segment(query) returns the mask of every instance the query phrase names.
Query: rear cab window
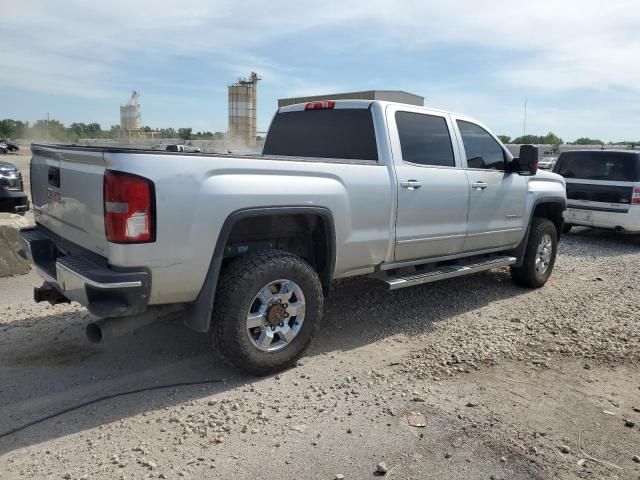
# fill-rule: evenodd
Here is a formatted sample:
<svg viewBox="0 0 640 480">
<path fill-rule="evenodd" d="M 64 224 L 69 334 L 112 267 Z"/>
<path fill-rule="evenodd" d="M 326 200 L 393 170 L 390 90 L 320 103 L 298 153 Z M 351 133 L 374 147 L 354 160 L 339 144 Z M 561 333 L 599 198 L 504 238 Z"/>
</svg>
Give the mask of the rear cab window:
<svg viewBox="0 0 640 480">
<path fill-rule="evenodd" d="M 573 179 L 633 182 L 640 182 L 640 155 L 635 152 L 578 151 L 574 152 L 565 152 L 560 155 L 553 171 L 566 178 Z"/>
<path fill-rule="evenodd" d="M 449 130 L 445 118 L 441 116 L 403 111 L 397 111 L 395 116 L 403 159 L 406 162 L 421 165 L 430 166 L 455 167 L 455 159 Z"/>
<path fill-rule="evenodd" d="M 325 109 L 279 112 L 275 115 L 270 127 L 263 150 L 263 155 L 278 156 L 289 156 L 367 161 L 377 162 L 378 154 L 374 124 L 371 110 L 367 108 L 336 108 L 334 109 Z"/>
</svg>

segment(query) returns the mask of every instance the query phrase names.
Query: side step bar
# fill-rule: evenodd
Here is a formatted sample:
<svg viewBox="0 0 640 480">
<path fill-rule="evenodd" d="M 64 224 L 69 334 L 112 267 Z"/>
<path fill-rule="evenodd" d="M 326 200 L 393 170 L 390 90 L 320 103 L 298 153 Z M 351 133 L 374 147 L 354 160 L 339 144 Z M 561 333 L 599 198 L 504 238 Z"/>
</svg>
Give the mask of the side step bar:
<svg viewBox="0 0 640 480">
<path fill-rule="evenodd" d="M 390 290 L 398 289 L 455 277 L 469 274 L 500 267 L 508 266 L 516 263 L 517 258 L 508 256 L 501 256 L 488 259 L 465 265 L 459 264 L 439 267 L 435 270 L 423 273 L 415 273 L 405 276 L 401 276 L 389 277 L 384 280 L 388 285 Z"/>
</svg>

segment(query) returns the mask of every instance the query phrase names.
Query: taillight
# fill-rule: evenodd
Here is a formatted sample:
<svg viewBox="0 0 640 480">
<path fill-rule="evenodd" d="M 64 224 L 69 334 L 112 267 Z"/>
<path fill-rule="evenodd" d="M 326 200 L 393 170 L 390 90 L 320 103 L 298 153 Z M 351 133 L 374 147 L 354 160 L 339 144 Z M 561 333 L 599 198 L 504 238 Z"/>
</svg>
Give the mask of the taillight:
<svg viewBox="0 0 640 480">
<path fill-rule="evenodd" d="M 155 196 L 153 183 L 148 179 L 132 174 L 107 170 L 104 177 L 104 208 L 105 230 L 107 240 L 114 243 L 142 243 L 155 241 Z"/>
<path fill-rule="evenodd" d="M 331 100 L 324 100 L 326 101 L 321 101 L 309 102 L 305 104 L 305 110 L 312 110 L 329 109 L 333 109 L 335 105 L 335 101 Z"/>
<path fill-rule="evenodd" d="M 631 204 L 634 205 L 640 205 L 640 185 L 639 187 L 635 187 L 632 194 L 632 199 Z"/>
</svg>

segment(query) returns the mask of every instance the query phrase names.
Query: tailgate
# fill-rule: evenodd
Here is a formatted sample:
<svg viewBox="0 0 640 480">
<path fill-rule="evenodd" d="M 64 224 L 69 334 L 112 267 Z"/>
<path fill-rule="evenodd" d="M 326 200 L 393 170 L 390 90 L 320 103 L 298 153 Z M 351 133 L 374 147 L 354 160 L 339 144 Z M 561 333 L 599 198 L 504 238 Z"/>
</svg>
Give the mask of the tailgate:
<svg viewBox="0 0 640 480">
<path fill-rule="evenodd" d="M 78 147 L 61 147 L 32 145 L 33 155 L 31 161 L 31 180 L 32 198 L 36 222 L 65 239 L 100 255 L 105 255 L 107 242 L 105 237 L 103 207 L 103 177 L 105 169 L 102 150 Z"/>
<path fill-rule="evenodd" d="M 626 205 L 628 206 L 631 202 L 634 188 L 634 184 L 611 184 L 614 182 L 600 182 L 600 184 L 582 183 L 577 183 L 571 180 L 567 180 L 566 188 L 567 192 L 567 198 L 570 200 L 580 200 L 584 201 Z"/>
<path fill-rule="evenodd" d="M 566 187 L 568 203 L 568 209 L 590 210 L 603 212 L 616 213 L 628 213 L 631 204 L 634 188 L 634 183 L 576 179 L 566 178 Z M 577 218 L 583 215 L 575 212 L 569 212 L 570 218 L 582 221 L 588 221 L 581 218 Z"/>
</svg>

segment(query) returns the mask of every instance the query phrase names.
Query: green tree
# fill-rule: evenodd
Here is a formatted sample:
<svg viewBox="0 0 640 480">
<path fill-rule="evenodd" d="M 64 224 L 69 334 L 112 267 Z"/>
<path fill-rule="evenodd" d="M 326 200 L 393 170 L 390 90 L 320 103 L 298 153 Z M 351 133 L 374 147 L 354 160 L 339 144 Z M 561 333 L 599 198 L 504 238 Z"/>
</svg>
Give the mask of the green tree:
<svg viewBox="0 0 640 480">
<path fill-rule="evenodd" d="M 574 143 L 580 145 L 601 145 L 605 143 L 598 139 L 592 139 L 588 137 L 581 137 L 577 139 Z"/>
<path fill-rule="evenodd" d="M 42 119 L 35 122 L 33 126 L 30 130 L 30 138 L 60 141 L 68 141 L 72 136 L 71 132 L 67 130 L 63 124 L 57 120 L 48 120 Z"/>
<path fill-rule="evenodd" d="M 16 122 L 11 119 L 5 119 L 0 121 L 0 138 L 16 138 Z"/>
<path fill-rule="evenodd" d="M 79 123 L 75 122 L 70 125 L 69 129 L 74 137 L 77 139 L 81 138 L 86 136 L 87 129 L 87 125 L 83 123 Z"/>
<path fill-rule="evenodd" d="M 563 140 L 552 132 L 548 132 L 546 136 L 544 136 L 541 143 L 545 144 L 558 145 L 562 144 Z"/>
<path fill-rule="evenodd" d="M 174 128 L 160 128 L 159 131 L 158 138 L 174 138 L 178 136 Z"/>
<path fill-rule="evenodd" d="M 14 139 L 17 138 L 24 138 L 28 135 L 29 123 L 18 120 L 8 119 L 0 120 L 0 138 Z"/>
<path fill-rule="evenodd" d="M 498 137 L 502 143 L 506 144 L 510 143 L 511 139 L 511 137 L 506 135 L 498 135 Z"/>
<path fill-rule="evenodd" d="M 193 138 L 192 132 L 192 128 L 179 128 L 178 131 L 178 136 L 185 141 Z"/>
<path fill-rule="evenodd" d="M 517 144 L 544 144 L 559 145 L 563 143 L 563 140 L 552 132 L 546 134 L 548 135 L 542 136 L 532 135 L 530 134 L 518 137 L 512 140 L 512 143 Z"/>
<path fill-rule="evenodd" d="M 511 141 L 513 142 L 511 143 L 518 144 L 537 144 L 541 143 L 540 140 L 541 137 L 534 135 L 529 134 L 523 136 L 517 137 Z"/>
<path fill-rule="evenodd" d="M 99 123 L 91 123 L 86 126 L 88 135 L 94 137 L 99 137 L 102 132 L 101 127 Z"/>
</svg>

